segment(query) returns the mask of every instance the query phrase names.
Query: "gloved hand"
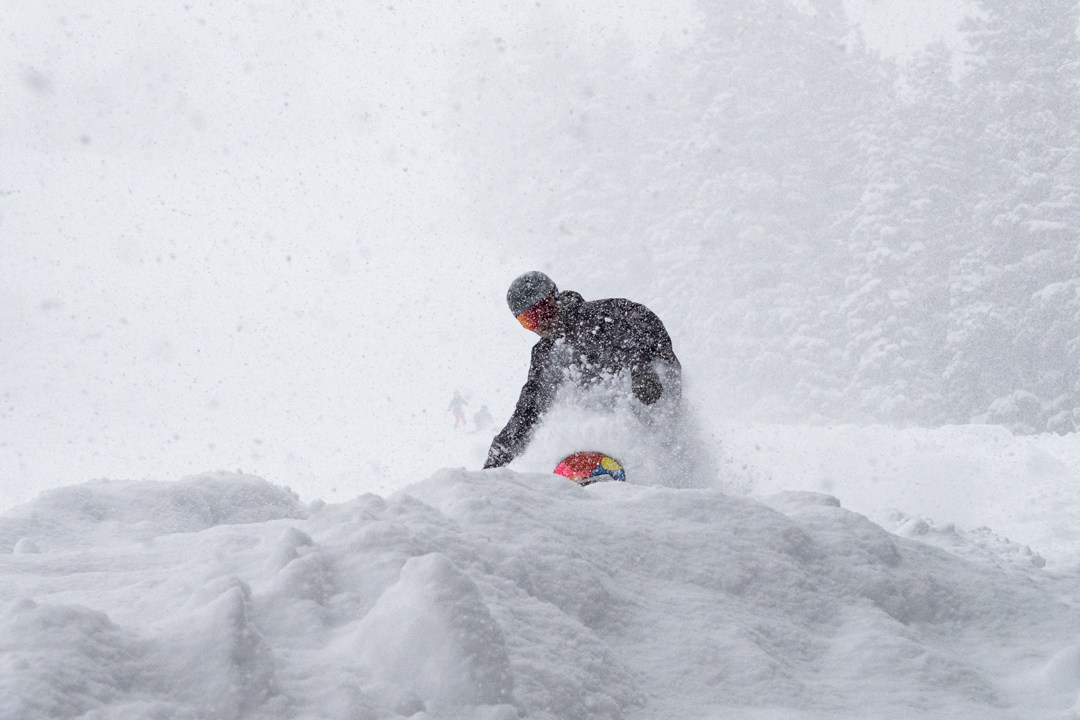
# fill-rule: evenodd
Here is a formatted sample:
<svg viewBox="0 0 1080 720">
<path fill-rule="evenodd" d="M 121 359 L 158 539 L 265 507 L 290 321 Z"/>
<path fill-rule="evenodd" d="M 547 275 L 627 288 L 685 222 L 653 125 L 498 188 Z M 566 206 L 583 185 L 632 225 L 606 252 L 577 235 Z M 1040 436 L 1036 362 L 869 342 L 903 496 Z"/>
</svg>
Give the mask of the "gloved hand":
<svg viewBox="0 0 1080 720">
<path fill-rule="evenodd" d="M 493 442 L 489 449 L 487 459 L 482 469 L 488 469 L 501 467 L 509 463 L 513 458 L 512 453 L 506 448 L 497 442 Z"/>
<path fill-rule="evenodd" d="M 663 393 L 663 387 L 659 378 L 655 372 L 651 370 L 639 370 L 632 375 L 632 391 L 639 401 L 646 405 L 651 405 L 660 399 Z"/>
</svg>

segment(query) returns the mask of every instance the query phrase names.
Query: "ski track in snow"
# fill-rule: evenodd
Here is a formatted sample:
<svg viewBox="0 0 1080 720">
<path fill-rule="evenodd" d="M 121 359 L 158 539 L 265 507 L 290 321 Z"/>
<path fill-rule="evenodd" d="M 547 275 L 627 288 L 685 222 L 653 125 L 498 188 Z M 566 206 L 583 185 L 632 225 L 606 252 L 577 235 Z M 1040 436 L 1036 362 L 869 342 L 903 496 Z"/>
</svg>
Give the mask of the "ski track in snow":
<svg viewBox="0 0 1080 720">
<path fill-rule="evenodd" d="M 761 474 L 753 495 L 614 482 L 580 488 L 552 475 L 504 471 L 443 470 L 388 497 L 366 495 L 344 504 L 303 503 L 288 490 L 250 476 L 218 473 L 172 483 L 101 481 L 53 491 L 0 517 L 0 717 L 27 718 L 619 718 L 907 718 L 1076 718 L 1080 679 L 1076 570 L 1043 567 L 1001 538 L 893 514 L 891 533 L 824 492 L 771 491 Z"/>
</svg>

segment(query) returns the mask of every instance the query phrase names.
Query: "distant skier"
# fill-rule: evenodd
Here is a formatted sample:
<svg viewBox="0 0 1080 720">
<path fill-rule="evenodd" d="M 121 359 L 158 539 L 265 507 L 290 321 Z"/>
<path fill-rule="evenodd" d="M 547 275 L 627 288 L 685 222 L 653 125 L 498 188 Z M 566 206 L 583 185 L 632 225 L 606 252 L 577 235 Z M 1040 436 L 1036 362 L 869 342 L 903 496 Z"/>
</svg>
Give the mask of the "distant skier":
<svg viewBox="0 0 1080 720">
<path fill-rule="evenodd" d="M 486 405 L 482 405 L 478 411 L 474 414 L 473 418 L 474 430 L 478 432 L 488 430 L 494 423 L 494 419 Z"/>
<path fill-rule="evenodd" d="M 673 351 L 670 337 L 660 319 L 645 306 L 621 298 L 586 301 L 574 291 L 559 292 L 554 282 L 544 273 L 533 271 L 521 275 L 512 282 L 507 294 L 508 306 L 522 326 L 541 337 L 533 347 L 527 383 L 522 388 L 513 416 L 491 442 L 484 468 L 500 467 L 510 462 L 522 452 L 530 441 L 536 424 L 550 407 L 560 387 L 569 381 L 586 388 L 617 376 L 628 376 L 633 396 L 639 404 L 668 414 L 678 405 L 681 394 L 681 365 Z"/>
<path fill-rule="evenodd" d="M 464 407 L 468 404 L 457 390 L 455 391 L 447 410 L 452 413 L 454 420 L 454 429 L 466 425 L 466 417 L 464 411 Z"/>
</svg>

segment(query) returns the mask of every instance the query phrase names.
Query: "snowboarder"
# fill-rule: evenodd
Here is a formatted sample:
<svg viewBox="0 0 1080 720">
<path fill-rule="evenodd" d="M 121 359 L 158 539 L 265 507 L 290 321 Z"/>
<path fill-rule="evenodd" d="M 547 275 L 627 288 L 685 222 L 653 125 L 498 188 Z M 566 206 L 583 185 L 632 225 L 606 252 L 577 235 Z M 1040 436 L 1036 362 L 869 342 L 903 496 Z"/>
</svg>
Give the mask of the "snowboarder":
<svg viewBox="0 0 1080 720">
<path fill-rule="evenodd" d="M 544 273 L 532 271 L 519 276 L 511 284 L 506 297 L 510 309 L 522 326 L 541 337 L 533 347 L 527 383 L 522 388 L 513 416 L 491 442 L 484 468 L 500 467 L 510 462 L 525 449 L 539 420 L 550 407 L 560 387 L 568 381 L 586 387 L 615 376 L 628 376 L 633 396 L 642 407 L 676 407 L 681 395 L 681 366 L 673 351 L 670 338 L 660 319 L 645 306 L 620 298 L 585 301 L 581 295 L 572 291 L 559 292 L 554 282 Z"/>
</svg>

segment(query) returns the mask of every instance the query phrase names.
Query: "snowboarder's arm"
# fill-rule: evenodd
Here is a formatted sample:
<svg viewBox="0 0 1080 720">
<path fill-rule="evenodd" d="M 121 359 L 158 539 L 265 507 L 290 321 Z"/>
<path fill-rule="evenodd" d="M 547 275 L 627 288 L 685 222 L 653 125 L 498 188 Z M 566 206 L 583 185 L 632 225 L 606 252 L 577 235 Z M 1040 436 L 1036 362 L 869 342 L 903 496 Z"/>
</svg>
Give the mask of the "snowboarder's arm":
<svg viewBox="0 0 1080 720">
<path fill-rule="evenodd" d="M 652 405 L 662 397 L 664 389 L 657 373 L 650 368 L 639 368 L 632 371 L 631 381 L 632 391 L 639 401 L 646 405 Z"/>
<path fill-rule="evenodd" d="M 542 340 L 533 347 L 528 379 L 522 389 L 513 414 L 507 424 L 494 438 L 489 449 L 484 468 L 500 467 L 507 464 L 523 451 L 530 440 L 537 421 L 550 406 L 556 390 L 551 363 L 551 342 Z"/>
<path fill-rule="evenodd" d="M 638 340 L 635 359 L 632 368 L 632 389 L 635 395 L 643 404 L 651 405 L 659 400 L 665 394 L 678 398 L 681 394 L 681 366 L 673 350 L 670 337 L 660 318 L 644 306 L 637 305 L 634 312 L 632 333 Z"/>
</svg>

